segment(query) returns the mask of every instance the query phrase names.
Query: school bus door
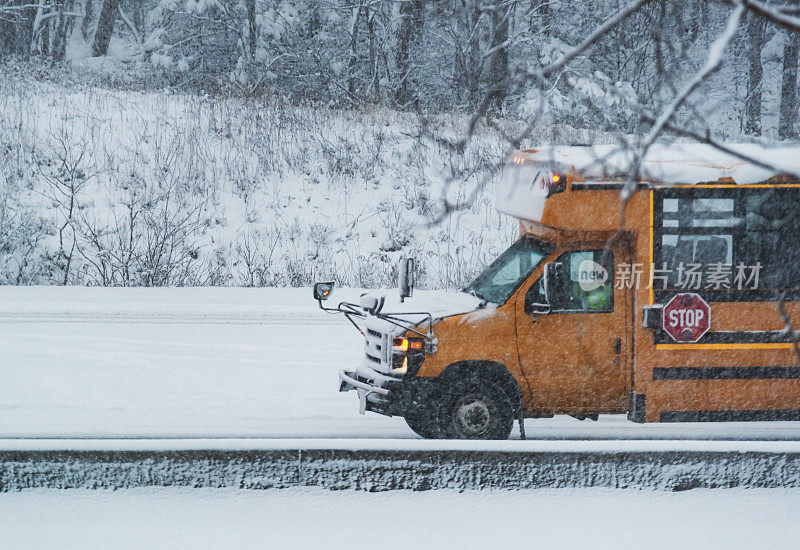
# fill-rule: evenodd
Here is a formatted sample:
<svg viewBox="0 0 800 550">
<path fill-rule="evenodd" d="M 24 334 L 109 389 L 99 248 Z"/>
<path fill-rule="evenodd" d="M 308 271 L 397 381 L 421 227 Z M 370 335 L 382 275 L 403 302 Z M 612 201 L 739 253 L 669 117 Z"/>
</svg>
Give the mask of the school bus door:
<svg viewBox="0 0 800 550">
<path fill-rule="evenodd" d="M 594 246 L 584 246 L 565 251 L 553 261 L 560 265 L 553 271 L 559 275 L 548 282 L 549 313 L 537 313 L 545 310 L 543 275 L 518 294 L 516 306 L 518 351 L 521 369 L 526 377 L 532 394 L 532 410 L 555 412 L 598 412 L 625 411 L 629 396 L 627 377 L 630 359 L 631 289 L 615 289 L 615 267 L 621 263 L 630 263 L 630 254 L 625 246 L 616 246 L 609 250 L 604 249 L 604 242 Z"/>
</svg>

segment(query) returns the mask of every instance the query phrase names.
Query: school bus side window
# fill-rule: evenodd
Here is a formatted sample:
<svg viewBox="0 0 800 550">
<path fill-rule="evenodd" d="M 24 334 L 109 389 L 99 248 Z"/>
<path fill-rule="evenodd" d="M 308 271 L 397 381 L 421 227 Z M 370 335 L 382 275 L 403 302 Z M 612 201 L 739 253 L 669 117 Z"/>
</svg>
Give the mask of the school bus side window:
<svg viewBox="0 0 800 550">
<path fill-rule="evenodd" d="M 800 263 L 800 247 L 797 242 L 800 237 L 800 198 L 797 193 L 788 193 L 784 190 L 768 190 L 748 193 L 746 197 L 746 210 L 742 251 L 737 260 L 751 266 L 760 263 L 760 287 L 778 289 L 794 289 L 798 287 L 797 267 Z"/>
<path fill-rule="evenodd" d="M 714 296 L 715 300 L 726 301 L 749 298 L 751 290 L 779 289 L 796 290 L 800 287 L 794 268 L 800 260 L 800 196 L 795 188 L 743 189 L 676 189 L 656 191 L 654 209 L 654 243 L 657 253 L 653 259 L 664 275 L 654 284 L 655 290 L 721 290 L 726 293 Z M 725 266 L 726 277 L 716 283 L 708 280 L 707 274 L 715 266 Z M 741 267 L 749 277 L 746 284 L 735 282 Z"/>
<path fill-rule="evenodd" d="M 665 198 L 661 201 L 663 217 L 662 225 L 659 229 L 661 234 L 662 258 L 669 270 L 669 288 L 679 288 L 681 270 L 691 266 L 698 266 L 702 271 L 707 265 L 718 263 L 729 265 L 733 264 L 734 229 L 740 222 L 735 215 L 735 199 L 728 193 L 698 197 L 694 194 L 685 193 L 674 197 Z"/>
<path fill-rule="evenodd" d="M 613 255 L 610 251 L 600 250 L 567 251 L 555 261 L 557 265 L 554 280 L 549 282 L 549 301 L 552 313 L 600 313 L 613 311 Z M 526 312 L 531 310 L 530 304 L 538 304 L 546 302 L 542 277 L 531 286 L 526 296 Z"/>
</svg>

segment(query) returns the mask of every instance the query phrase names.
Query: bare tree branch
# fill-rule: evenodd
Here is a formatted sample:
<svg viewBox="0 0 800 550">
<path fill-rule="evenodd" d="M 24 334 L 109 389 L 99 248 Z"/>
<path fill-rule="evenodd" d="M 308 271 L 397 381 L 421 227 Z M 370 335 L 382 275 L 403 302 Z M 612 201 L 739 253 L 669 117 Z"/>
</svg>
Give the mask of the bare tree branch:
<svg viewBox="0 0 800 550">
<path fill-rule="evenodd" d="M 703 67 L 684 87 L 676 96 L 654 123 L 650 131 L 644 139 L 641 146 L 643 153 L 652 145 L 659 136 L 667 123 L 673 117 L 677 110 L 698 87 L 704 81 L 712 74 L 718 70 L 722 62 L 722 57 L 724 52 L 737 30 L 745 9 L 740 0 L 730 16 L 725 30 L 710 47 L 707 61 Z"/>
<path fill-rule="evenodd" d="M 800 30 L 800 18 L 791 16 L 779 10 L 778 6 L 768 5 L 766 3 L 756 0 L 723 0 L 727 3 L 737 3 L 741 2 L 745 7 L 781 27 L 792 30 Z M 795 11 L 797 7 L 792 7 L 786 6 L 785 8 Z"/>
</svg>

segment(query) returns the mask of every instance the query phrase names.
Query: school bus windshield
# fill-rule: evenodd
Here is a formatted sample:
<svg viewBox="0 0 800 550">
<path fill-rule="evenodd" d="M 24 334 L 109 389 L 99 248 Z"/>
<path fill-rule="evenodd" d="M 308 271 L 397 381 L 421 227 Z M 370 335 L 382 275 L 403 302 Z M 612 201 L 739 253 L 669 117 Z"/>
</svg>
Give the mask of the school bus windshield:
<svg viewBox="0 0 800 550">
<path fill-rule="evenodd" d="M 488 302 L 499 304 L 504 304 L 519 286 L 541 262 L 547 256 L 555 249 L 555 245 L 530 237 L 524 237 L 517 241 L 491 264 L 471 283 L 463 289 L 464 292 L 472 294 Z"/>
</svg>

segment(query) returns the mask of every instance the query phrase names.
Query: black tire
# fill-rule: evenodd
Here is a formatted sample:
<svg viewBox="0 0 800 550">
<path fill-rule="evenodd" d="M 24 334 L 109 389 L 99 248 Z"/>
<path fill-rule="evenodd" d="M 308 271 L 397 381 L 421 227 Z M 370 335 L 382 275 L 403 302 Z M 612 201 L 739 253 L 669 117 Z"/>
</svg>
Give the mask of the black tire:
<svg viewBox="0 0 800 550">
<path fill-rule="evenodd" d="M 436 409 L 432 403 L 427 403 L 423 406 L 418 405 L 406 411 L 404 417 L 407 424 L 416 434 L 426 439 L 433 439 L 440 438 L 439 422 L 436 413 Z"/>
<path fill-rule="evenodd" d="M 476 377 L 468 377 L 455 381 L 445 391 L 438 408 L 439 429 L 442 437 L 456 439 L 478 439 L 507 440 L 512 430 L 514 419 L 514 400 L 497 385 Z"/>
</svg>

